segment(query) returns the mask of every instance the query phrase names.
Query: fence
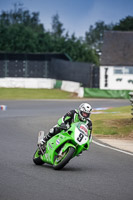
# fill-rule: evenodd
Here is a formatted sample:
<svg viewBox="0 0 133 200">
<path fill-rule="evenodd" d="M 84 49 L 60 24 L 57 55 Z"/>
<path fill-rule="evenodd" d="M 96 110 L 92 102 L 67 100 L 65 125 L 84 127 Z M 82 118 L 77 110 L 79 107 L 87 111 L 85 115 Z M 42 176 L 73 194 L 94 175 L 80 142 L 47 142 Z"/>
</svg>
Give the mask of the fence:
<svg viewBox="0 0 133 200">
<path fill-rule="evenodd" d="M 96 67 L 91 64 L 79 62 L 74 62 L 70 61 L 70 58 L 65 54 L 0 54 L 0 77 L 16 77 L 37 78 L 51 78 L 61 80 L 67 80 L 71 81 L 80 82 L 81 83 L 83 87 L 98 88 L 99 88 L 99 67 Z"/>
</svg>

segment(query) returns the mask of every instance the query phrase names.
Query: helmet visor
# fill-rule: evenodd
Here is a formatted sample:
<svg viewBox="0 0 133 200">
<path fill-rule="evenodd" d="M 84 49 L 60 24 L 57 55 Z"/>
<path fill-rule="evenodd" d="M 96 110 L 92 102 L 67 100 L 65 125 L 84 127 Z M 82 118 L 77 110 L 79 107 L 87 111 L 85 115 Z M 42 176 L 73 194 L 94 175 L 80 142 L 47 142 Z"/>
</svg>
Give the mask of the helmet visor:
<svg viewBox="0 0 133 200">
<path fill-rule="evenodd" d="M 83 111 L 81 111 L 81 115 L 85 118 L 87 119 L 88 117 L 89 119 L 90 113 L 87 113 Z"/>
</svg>

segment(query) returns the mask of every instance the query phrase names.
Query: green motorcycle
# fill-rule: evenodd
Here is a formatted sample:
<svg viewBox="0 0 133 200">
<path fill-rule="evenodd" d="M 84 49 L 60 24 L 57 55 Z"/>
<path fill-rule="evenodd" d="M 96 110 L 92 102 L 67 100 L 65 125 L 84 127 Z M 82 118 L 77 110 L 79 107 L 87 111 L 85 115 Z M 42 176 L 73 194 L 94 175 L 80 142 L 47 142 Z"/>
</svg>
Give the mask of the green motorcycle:
<svg viewBox="0 0 133 200">
<path fill-rule="evenodd" d="M 46 145 L 45 151 L 39 143 L 39 142 L 44 136 L 44 132 L 40 132 L 38 138 L 38 148 L 35 153 L 33 157 L 33 162 L 37 165 L 42 165 L 45 163 L 52 165 L 54 169 L 58 170 L 63 168 L 70 160 L 76 156 L 78 156 L 82 151 L 87 150 L 88 150 L 90 143 L 89 139 L 90 133 L 90 129 L 89 131 L 85 123 L 81 122 L 76 122 L 78 123 L 73 123 L 69 129 L 67 130 L 62 130 L 61 132 L 54 136 L 49 140 L 48 141 Z"/>
</svg>

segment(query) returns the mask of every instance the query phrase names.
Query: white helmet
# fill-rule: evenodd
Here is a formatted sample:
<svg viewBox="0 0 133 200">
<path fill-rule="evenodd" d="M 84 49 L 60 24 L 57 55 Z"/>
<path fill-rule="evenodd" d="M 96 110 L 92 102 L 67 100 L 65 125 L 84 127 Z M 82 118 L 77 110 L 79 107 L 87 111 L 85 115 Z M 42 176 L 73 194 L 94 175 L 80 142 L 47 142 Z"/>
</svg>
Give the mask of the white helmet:
<svg viewBox="0 0 133 200">
<path fill-rule="evenodd" d="M 89 119 L 92 109 L 90 105 L 87 103 L 82 103 L 79 107 L 79 116 L 82 121 L 86 121 L 86 119 Z"/>
</svg>

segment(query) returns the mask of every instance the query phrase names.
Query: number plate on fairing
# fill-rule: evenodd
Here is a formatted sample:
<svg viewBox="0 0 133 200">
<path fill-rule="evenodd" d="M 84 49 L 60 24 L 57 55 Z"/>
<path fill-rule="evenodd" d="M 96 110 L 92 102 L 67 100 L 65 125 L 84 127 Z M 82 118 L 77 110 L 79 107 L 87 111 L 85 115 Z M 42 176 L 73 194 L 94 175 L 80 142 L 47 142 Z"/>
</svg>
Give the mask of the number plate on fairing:
<svg viewBox="0 0 133 200">
<path fill-rule="evenodd" d="M 80 131 L 77 127 L 75 130 L 75 141 L 80 145 L 81 145 L 85 144 L 88 140 L 88 134 L 87 134 L 82 131 Z"/>
</svg>

